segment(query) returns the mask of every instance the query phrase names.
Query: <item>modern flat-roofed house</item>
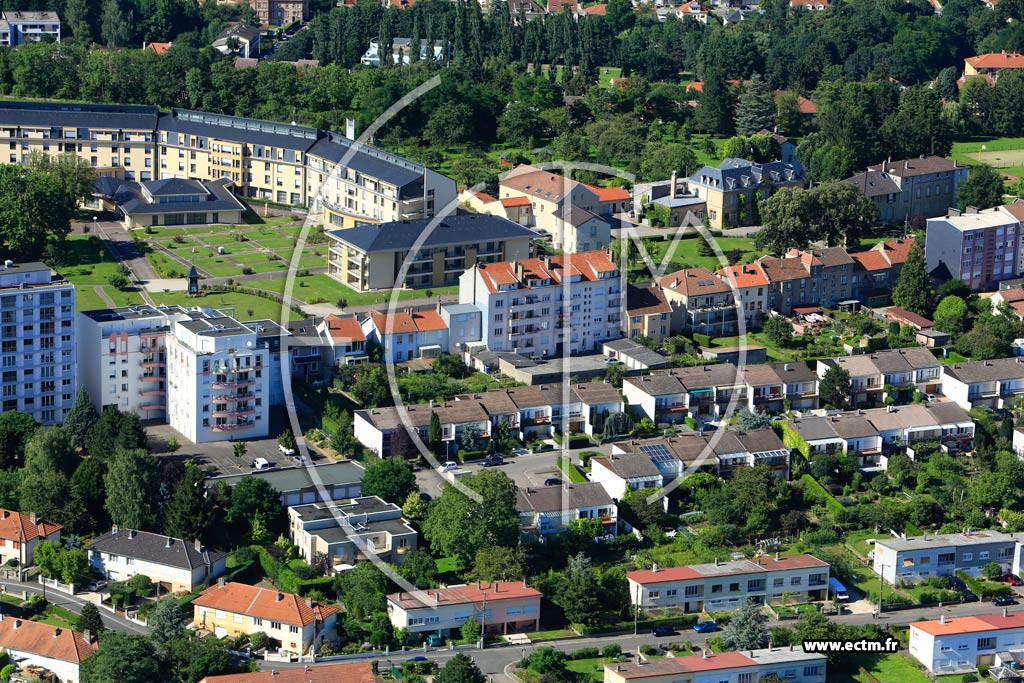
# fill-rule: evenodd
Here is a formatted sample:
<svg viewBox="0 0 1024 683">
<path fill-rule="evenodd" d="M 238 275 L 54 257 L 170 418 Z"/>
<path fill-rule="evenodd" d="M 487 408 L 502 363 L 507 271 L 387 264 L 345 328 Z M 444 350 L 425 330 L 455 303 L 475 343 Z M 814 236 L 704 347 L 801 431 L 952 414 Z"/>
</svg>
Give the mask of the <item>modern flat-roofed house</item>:
<svg viewBox="0 0 1024 683">
<path fill-rule="evenodd" d="M 406 628 L 410 634 L 421 635 L 435 634 L 443 636 L 457 635 L 465 621 L 472 619 L 479 623 L 486 634 L 495 635 L 538 630 L 540 621 L 540 607 L 542 592 L 526 585 L 525 581 L 499 581 L 499 582 L 459 585 L 413 592 L 400 592 L 387 595 L 387 612 L 394 628 Z"/>
<path fill-rule="evenodd" d="M 991 562 L 998 562 L 1005 572 L 1009 572 L 1013 564 L 1016 546 L 1022 538 L 1016 534 L 1009 534 L 998 531 L 981 531 L 965 529 L 962 533 L 930 535 L 906 538 L 889 538 L 881 537 L 875 541 L 872 570 L 894 586 L 900 581 L 916 582 L 929 577 L 940 576 L 951 576 L 962 571 L 973 576 L 980 575 L 983 566 Z"/>
<path fill-rule="evenodd" d="M 777 679 L 792 683 L 822 683 L 826 680 L 827 658 L 820 654 L 805 653 L 802 648 L 787 647 L 713 653 L 705 648 L 699 656 L 657 659 L 605 665 L 603 683 L 629 683 L 633 681 L 640 683 L 753 683 L 757 681 Z"/>
<path fill-rule="evenodd" d="M 24 671 L 32 667 L 39 667 L 53 673 L 60 683 L 78 683 L 80 679 L 80 664 L 94 654 L 98 646 L 97 636 L 26 619 L 0 615 L 0 649 Z"/>
<path fill-rule="evenodd" d="M 592 519 L 601 521 L 603 533 L 617 534 L 617 507 L 601 484 L 594 482 L 566 484 L 558 486 L 528 487 L 517 491 L 517 508 L 520 518 L 520 527 L 524 537 L 541 539 L 565 531 L 576 519 Z"/>
<path fill-rule="evenodd" d="M 1003 408 L 1012 405 L 1015 397 L 1024 394 L 1024 357 L 1016 357 L 954 364 L 943 366 L 942 390 L 945 395 L 967 411 L 977 407 Z"/>
<path fill-rule="evenodd" d="M 297 595 L 240 583 L 221 581 L 206 590 L 192 602 L 194 612 L 192 624 L 195 628 L 211 631 L 219 638 L 263 632 L 279 647 L 287 652 L 301 655 L 314 653 L 324 637 L 332 631 L 337 618 L 338 609 L 332 605 L 325 605 Z"/>
<path fill-rule="evenodd" d="M 922 217 L 927 218 L 943 215 L 949 207 L 957 207 L 957 193 L 960 183 L 967 179 L 969 167 L 954 160 L 936 156 L 923 156 L 919 158 L 884 162 L 846 179 L 846 182 L 857 188 L 876 205 L 881 222 L 902 224 L 911 217 Z"/>
<path fill-rule="evenodd" d="M 2 12 L 3 22 L 7 31 L 6 40 L 0 39 L 0 45 L 12 47 L 28 42 L 38 42 L 47 37 L 57 43 L 61 43 L 61 24 L 59 15 L 55 12 L 49 11 L 26 11 L 16 10 Z"/>
<path fill-rule="evenodd" d="M 739 608 L 749 600 L 771 603 L 781 600 L 784 593 L 794 594 L 810 600 L 822 599 L 827 595 L 830 567 L 828 563 L 810 555 L 803 554 L 784 557 L 766 557 L 665 568 L 655 566 L 651 569 L 630 571 L 626 575 L 632 604 L 645 608 L 666 607 L 680 608 L 685 612 L 721 612 Z"/>
<path fill-rule="evenodd" d="M 231 191 L 232 183 L 227 180 L 203 181 L 174 178 L 139 183 L 127 182 L 120 185 L 111 199 L 123 217 L 123 223 L 126 228 L 165 226 L 205 225 L 214 223 L 231 224 L 240 224 L 246 208 Z"/>
<path fill-rule="evenodd" d="M 224 573 L 227 553 L 207 548 L 197 540 L 189 542 L 159 534 L 114 526 L 112 530 L 99 536 L 86 547 L 92 568 L 111 581 L 124 581 L 136 575 L 148 576 L 152 581 L 161 583 L 172 592 L 190 592 L 201 584 L 208 584 Z"/>
<path fill-rule="evenodd" d="M 376 683 L 377 678 L 369 661 L 356 661 L 336 663 L 322 663 L 317 666 L 306 666 L 289 669 L 285 668 L 235 674 L 205 676 L 199 683 Z"/>
<path fill-rule="evenodd" d="M 530 254 L 530 241 L 538 236 L 534 231 L 497 216 L 474 214 L 448 216 L 434 225 L 432 220 L 394 221 L 329 231 L 328 274 L 359 292 L 400 287 L 416 288 L 448 286 L 458 284 L 460 276 L 474 265 L 529 258 Z"/>
<path fill-rule="evenodd" d="M 39 541 L 46 540 L 59 543 L 63 526 L 59 524 L 39 519 L 35 513 L 24 513 L 4 509 L 0 511 L 0 565 L 15 560 L 22 567 L 31 566 L 34 562 L 33 552 Z"/>
<path fill-rule="evenodd" d="M 948 617 L 944 614 L 938 619 L 914 622 L 909 625 L 909 654 L 934 675 L 956 674 L 972 672 L 986 665 L 994 680 L 1012 680 L 1019 677 L 1018 671 L 1024 658 L 1024 613 L 1018 612 L 1009 615 L 1005 609 L 1001 612 L 976 616 Z"/>
<path fill-rule="evenodd" d="M 221 481 L 232 487 L 245 478 L 259 478 L 268 481 L 281 495 L 282 505 L 286 507 L 317 502 L 321 499 L 321 487 L 326 500 L 340 500 L 360 497 L 364 467 L 354 460 L 343 460 L 309 467 L 286 467 L 241 474 L 215 477 L 207 480 L 209 487 Z"/>
<path fill-rule="evenodd" d="M 964 213 L 952 209 L 943 216 L 927 219 L 927 239 L 925 244 L 926 264 L 928 272 L 944 279 L 960 279 L 975 291 L 997 289 L 1001 281 L 1014 279 L 1024 271 L 1024 244 L 1021 221 L 1024 216 L 1024 207 L 1013 205 L 1008 207 L 1000 206 L 980 211 L 969 207 Z"/>
<path fill-rule="evenodd" d="M 354 565 L 357 561 L 370 559 L 371 555 L 391 564 L 401 564 L 406 554 L 417 547 L 417 533 L 402 516 L 402 509 L 375 496 L 365 496 L 347 500 L 315 503 L 288 507 L 289 533 L 292 541 L 299 549 L 299 555 L 311 563 L 320 554 L 326 557 L 329 567 L 336 568 L 342 565 Z"/>
</svg>

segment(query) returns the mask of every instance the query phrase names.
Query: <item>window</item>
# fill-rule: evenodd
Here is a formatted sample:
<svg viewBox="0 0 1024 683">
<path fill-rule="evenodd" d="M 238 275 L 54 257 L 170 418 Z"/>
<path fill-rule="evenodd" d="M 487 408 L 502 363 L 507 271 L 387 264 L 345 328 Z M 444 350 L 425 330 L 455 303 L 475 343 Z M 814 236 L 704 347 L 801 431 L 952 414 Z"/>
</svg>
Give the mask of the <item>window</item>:
<svg viewBox="0 0 1024 683">
<path fill-rule="evenodd" d="M 273 629 L 280 630 L 281 628 L 281 622 L 271 621 L 270 624 L 270 628 Z"/>
<path fill-rule="evenodd" d="M 977 642 L 977 649 L 979 650 L 994 649 L 996 646 L 996 637 L 986 637 L 984 638 L 979 638 Z"/>
<path fill-rule="evenodd" d="M 299 631 L 298 627 L 293 625 L 289 626 L 289 632 L 293 634 L 298 633 Z"/>
<path fill-rule="evenodd" d="M 253 625 L 258 626 L 262 626 L 263 622 L 262 618 L 254 617 L 253 620 Z"/>
<path fill-rule="evenodd" d="M 967 552 L 963 554 L 963 561 L 973 561 L 973 553 Z"/>
</svg>

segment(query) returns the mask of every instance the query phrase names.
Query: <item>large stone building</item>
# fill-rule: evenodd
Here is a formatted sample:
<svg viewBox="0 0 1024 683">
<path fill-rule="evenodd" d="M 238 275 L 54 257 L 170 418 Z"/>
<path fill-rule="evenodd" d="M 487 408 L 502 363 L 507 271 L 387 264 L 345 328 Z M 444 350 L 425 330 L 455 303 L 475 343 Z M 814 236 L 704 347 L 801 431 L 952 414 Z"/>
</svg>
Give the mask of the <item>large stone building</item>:
<svg viewBox="0 0 1024 683">
<path fill-rule="evenodd" d="M 923 156 L 916 159 L 882 162 L 846 180 L 874 202 L 879 211 L 879 219 L 886 223 L 902 223 L 912 217 L 923 217 L 928 218 L 944 214 L 948 208 L 957 206 L 957 193 L 959 185 L 968 177 L 968 167 L 956 161 L 936 156 Z"/>
<path fill-rule="evenodd" d="M 707 219 L 711 226 L 718 229 L 755 223 L 753 218 L 756 214 L 755 202 L 766 200 L 775 190 L 785 187 L 804 187 L 806 180 L 801 171 L 793 165 L 778 161 L 761 164 L 737 158 L 726 158 L 716 167 L 704 166 L 687 180 L 688 191 L 705 202 Z"/>
</svg>

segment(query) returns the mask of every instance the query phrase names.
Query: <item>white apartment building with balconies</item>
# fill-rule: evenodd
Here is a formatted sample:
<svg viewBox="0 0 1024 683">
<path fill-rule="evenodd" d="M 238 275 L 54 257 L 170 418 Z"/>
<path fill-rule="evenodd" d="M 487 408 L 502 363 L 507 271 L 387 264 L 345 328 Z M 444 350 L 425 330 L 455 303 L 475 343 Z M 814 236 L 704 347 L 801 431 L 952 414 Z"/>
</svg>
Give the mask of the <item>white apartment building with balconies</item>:
<svg viewBox="0 0 1024 683">
<path fill-rule="evenodd" d="M 2 396 L 0 413 L 10 410 L 24 412 L 41 424 L 60 424 L 74 401 L 76 390 L 75 359 L 75 288 L 47 265 L 40 263 L 15 263 L 7 259 L 0 270 L 0 381 Z"/>
</svg>

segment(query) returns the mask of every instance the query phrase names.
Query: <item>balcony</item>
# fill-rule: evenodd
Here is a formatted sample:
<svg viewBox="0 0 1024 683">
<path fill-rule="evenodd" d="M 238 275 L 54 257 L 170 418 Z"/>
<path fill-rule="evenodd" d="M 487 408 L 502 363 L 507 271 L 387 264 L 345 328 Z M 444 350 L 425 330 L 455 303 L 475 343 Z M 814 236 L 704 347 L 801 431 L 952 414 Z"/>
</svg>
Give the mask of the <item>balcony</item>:
<svg viewBox="0 0 1024 683">
<path fill-rule="evenodd" d="M 228 402 L 235 402 L 247 400 L 253 398 L 256 394 L 249 392 L 244 392 L 246 393 L 219 395 L 211 396 L 213 402 L 217 403 Z"/>
<path fill-rule="evenodd" d="M 756 403 L 774 400 L 778 400 L 784 398 L 784 394 L 781 392 L 772 392 L 766 393 L 754 394 L 753 401 Z"/>
<path fill-rule="evenodd" d="M 144 411 L 154 411 L 158 410 L 162 411 L 167 409 L 163 404 L 143 404 L 140 408 Z"/>
<path fill-rule="evenodd" d="M 684 412 L 688 410 L 688 406 L 682 403 L 673 404 L 662 406 L 656 406 L 656 413 L 673 413 Z"/>
<path fill-rule="evenodd" d="M 166 375 L 156 375 L 154 374 L 150 375 L 144 374 L 140 376 L 140 380 L 144 382 L 162 381 L 167 379 Z"/>
<path fill-rule="evenodd" d="M 166 362 L 160 361 L 144 361 L 141 363 L 141 367 L 146 369 L 155 368 L 159 368 L 166 367 Z"/>
<path fill-rule="evenodd" d="M 551 416 L 533 416 L 535 417 L 523 418 L 522 423 L 523 427 L 527 427 L 531 426 L 540 425 L 551 424 Z"/>
<path fill-rule="evenodd" d="M 166 396 L 166 390 L 146 389 L 138 391 L 140 396 Z"/>
<path fill-rule="evenodd" d="M 216 411 L 213 412 L 213 417 L 218 418 L 226 418 L 245 415 L 250 415 L 256 412 L 254 408 L 239 408 L 241 409 Z"/>
<path fill-rule="evenodd" d="M 212 427 L 212 431 L 220 433 L 240 431 L 252 428 L 256 426 L 254 422 L 250 422 L 246 423 L 226 424 L 216 425 Z"/>
<path fill-rule="evenodd" d="M 217 390 L 226 390 L 243 388 L 255 385 L 255 380 L 243 380 L 245 381 L 227 382 L 213 382 L 211 385 L 212 389 Z"/>
</svg>

